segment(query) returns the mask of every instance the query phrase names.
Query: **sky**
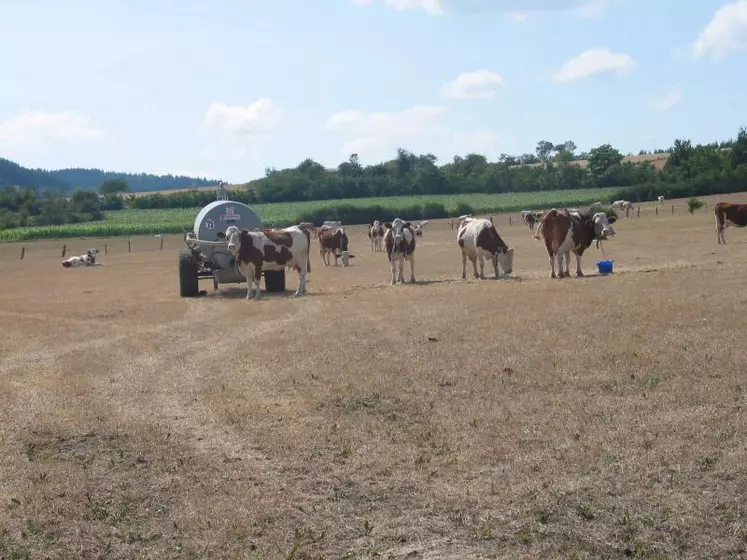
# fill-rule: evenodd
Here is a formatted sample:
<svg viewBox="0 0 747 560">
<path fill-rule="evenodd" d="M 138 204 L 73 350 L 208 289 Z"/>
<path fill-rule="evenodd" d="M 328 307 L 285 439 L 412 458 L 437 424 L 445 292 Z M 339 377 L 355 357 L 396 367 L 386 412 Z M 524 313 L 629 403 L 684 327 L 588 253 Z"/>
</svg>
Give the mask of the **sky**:
<svg viewBox="0 0 747 560">
<path fill-rule="evenodd" d="M 364 165 L 394 158 L 397 148 L 436 155 L 440 164 L 476 151 L 494 161 L 502 154 L 534 152 L 538 141 L 575 142 L 580 152 L 608 142 L 624 153 L 669 147 L 676 137 L 703 143 L 733 138 L 747 120 L 747 0 L 654 0 L 171 0 L 0 0 L 0 156 L 33 168 L 95 167 L 111 171 L 184 174 L 241 183 L 264 176 L 265 169 L 293 167 L 308 157 L 332 168 L 356 152 Z"/>
</svg>

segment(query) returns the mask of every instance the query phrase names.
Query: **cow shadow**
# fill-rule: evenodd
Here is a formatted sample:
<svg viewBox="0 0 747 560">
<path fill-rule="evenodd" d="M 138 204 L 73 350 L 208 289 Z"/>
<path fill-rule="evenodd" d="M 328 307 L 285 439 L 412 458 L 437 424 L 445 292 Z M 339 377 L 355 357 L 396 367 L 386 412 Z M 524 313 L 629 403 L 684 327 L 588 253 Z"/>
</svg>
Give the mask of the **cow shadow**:
<svg viewBox="0 0 747 560">
<path fill-rule="evenodd" d="M 222 299 L 237 300 L 246 299 L 247 289 L 240 287 L 222 287 L 218 290 L 201 290 L 200 299 Z M 281 299 L 294 297 L 295 289 L 286 290 L 282 292 L 267 292 L 262 288 L 260 295 L 262 300 L 269 299 Z M 304 297 L 314 294 L 307 291 Z"/>
</svg>

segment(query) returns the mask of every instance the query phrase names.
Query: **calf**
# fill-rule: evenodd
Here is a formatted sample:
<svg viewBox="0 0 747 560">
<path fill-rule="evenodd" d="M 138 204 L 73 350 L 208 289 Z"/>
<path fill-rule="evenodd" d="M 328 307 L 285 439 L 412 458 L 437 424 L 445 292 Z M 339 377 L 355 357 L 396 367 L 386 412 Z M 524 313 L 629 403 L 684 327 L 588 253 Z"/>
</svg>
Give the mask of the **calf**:
<svg viewBox="0 0 747 560">
<path fill-rule="evenodd" d="M 62 265 L 64 268 L 68 268 L 86 266 L 96 266 L 96 254 L 100 251 L 96 248 L 88 249 L 85 254 L 78 256 L 74 256 L 62 261 Z"/>
<path fill-rule="evenodd" d="M 747 226 L 747 204 L 739 204 L 720 202 L 715 205 L 714 211 L 716 220 L 717 236 L 718 244 L 726 244 L 725 229 L 729 226 L 740 228 Z"/>
<path fill-rule="evenodd" d="M 325 267 L 330 266 L 329 261 L 329 253 L 334 254 L 335 266 L 338 266 L 338 258 L 342 257 L 343 266 L 349 266 L 349 259 L 354 257 L 349 254 L 348 247 L 348 237 L 341 227 L 336 229 L 332 228 L 323 228 L 318 231 L 318 239 L 320 247 L 320 254 L 324 263 Z"/>
<path fill-rule="evenodd" d="M 500 267 L 506 275 L 511 274 L 513 265 L 514 249 L 507 246 L 498 233 L 495 227 L 488 219 L 468 218 L 461 223 L 457 235 L 457 242 L 461 250 L 462 258 L 462 279 L 466 279 L 466 261 L 468 257 L 472 263 L 475 278 L 484 279 L 484 262 L 486 258 L 490 259 L 494 268 L 495 280 L 500 278 L 498 267 Z M 480 265 L 480 272 L 478 276 L 477 265 L 478 258 Z"/>
<path fill-rule="evenodd" d="M 368 232 L 368 236 L 371 242 L 371 252 L 383 251 L 382 244 L 384 233 L 384 228 L 381 224 L 380 221 L 376 220 L 370 226 Z"/>
<path fill-rule="evenodd" d="M 240 229 L 236 226 L 229 226 L 225 233 L 228 251 L 235 257 L 237 266 L 246 279 L 248 286 L 246 300 L 250 300 L 255 284 L 256 288 L 255 299 L 260 300 L 260 282 L 262 270 L 280 270 L 287 268 L 296 270 L 299 275 L 299 284 L 294 296 L 300 296 L 306 293 L 306 275 L 311 271 L 309 254 L 310 248 L 310 232 L 297 226 L 280 229 L 266 229 L 261 232 L 252 232 Z"/>
<path fill-rule="evenodd" d="M 576 270 L 577 276 L 583 276 L 581 265 L 581 259 L 584 252 L 594 240 L 598 241 L 607 239 L 616 234 L 610 224 L 615 222 L 616 218 L 601 212 L 591 215 L 584 211 L 570 213 L 564 210 L 551 209 L 541 221 L 533 238 L 538 239 L 543 236 L 550 262 L 551 272 L 551 278 L 556 278 L 555 265 L 555 256 L 558 261 L 559 271 L 557 276 L 561 278 L 570 276 L 569 267 L 571 251 L 576 255 Z M 563 264 L 563 257 L 565 257 L 565 268 Z"/>
<path fill-rule="evenodd" d="M 404 260 L 409 261 L 411 273 L 411 283 L 415 283 L 414 267 L 415 263 L 414 254 L 416 246 L 416 238 L 411 223 L 403 220 L 399 218 L 395 218 L 391 223 L 388 222 L 384 224 L 386 231 L 384 235 L 384 241 L 392 274 L 391 285 L 395 285 L 397 281 L 404 284 Z"/>
</svg>

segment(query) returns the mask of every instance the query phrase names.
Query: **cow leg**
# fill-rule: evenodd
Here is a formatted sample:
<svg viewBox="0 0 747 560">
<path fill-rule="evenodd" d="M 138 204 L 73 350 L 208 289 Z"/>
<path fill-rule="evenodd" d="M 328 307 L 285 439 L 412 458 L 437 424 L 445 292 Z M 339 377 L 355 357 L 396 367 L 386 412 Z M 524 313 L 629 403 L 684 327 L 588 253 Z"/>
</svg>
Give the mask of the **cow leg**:
<svg viewBox="0 0 747 560">
<path fill-rule="evenodd" d="M 553 279 L 557 277 L 555 267 L 555 255 L 551 253 L 548 253 L 551 270 L 551 278 L 554 278 Z"/>
<path fill-rule="evenodd" d="M 475 257 L 471 256 L 470 259 L 473 266 L 474 278 L 478 280 L 479 276 L 477 268 L 477 255 L 473 256 Z"/>
<path fill-rule="evenodd" d="M 564 278 L 565 276 L 565 272 L 563 260 L 564 260 L 564 253 L 562 252 L 558 252 L 556 256 L 557 257 L 558 265 L 558 278 Z"/>
<path fill-rule="evenodd" d="M 571 253 L 570 251 L 566 251 L 565 256 L 565 277 L 570 277 L 570 269 L 569 271 L 571 257 Z"/>
<path fill-rule="evenodd" d="M 581 261 L 582 255 L 578 254 L 576 254 L 576 273 L 577 277 L 582 277 L 584 276 L 581 265 Z"/>
<path fill-rule="evenodd" d="M 467 257 L 465 252 L 462 248 L 462 272 L 461 277 L 462 279 L 466 279 L 466 265 Z"/>
<path fill-rule="evenodd" d="M 485 279 L 484 272 L 484 257 L 481 252 L 478 256 L 479 260 L 480 268 L 480 276 L 479 274 L 480 279 Z"/>
<path fill-rule="evenodd" d="M 390 269 L 392 274 L 391 285 L 395 285 L 397 276 L 396 273 L 396 258 L 393 254 L 390 258 Z"/>
<path fill-rule="evenodd" d="M 492 255 L 492 263 L 494 270 L 494 277 L 497 281 L 499 279 L 498 266 L 498 258 L 497 254 L 493 254 L 495 255 Z"/>
<path fill-rule="evenodd" d="M 306 273 L 305 269 L 301 266 L 299 273 L 299 284 L 297 290 L 293 296 L 303 296 L 306 292 Z"/>
<path fill-rule="evenodd" d="M 414 253 L 412 253 L 409 258 L 411 277 L 411 283 L 416 283 L 414 271 L 415 264 Z"/>
<path fill-rule="evenodd" d="M 399 270 L 398 275 L 398 280 L 400 283 L 404 283 L 404 255 L 402 255 L 398 257 L 398 266 Z"/>
</svg>

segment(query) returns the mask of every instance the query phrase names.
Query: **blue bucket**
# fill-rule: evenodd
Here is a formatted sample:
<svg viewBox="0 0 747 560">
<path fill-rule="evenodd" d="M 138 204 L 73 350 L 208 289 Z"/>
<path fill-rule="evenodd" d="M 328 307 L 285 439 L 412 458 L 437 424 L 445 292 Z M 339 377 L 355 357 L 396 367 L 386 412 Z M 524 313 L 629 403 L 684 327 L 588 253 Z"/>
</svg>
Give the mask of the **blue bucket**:
<svg viewBox="0 0 747 560">
<path fill-rule="evenodd" d="M 613 273 L 613 265 L 614 261 L 610 260 L 603 260 L 601 261 L 597 261 L 597 265 L 599 273 L 604 275 Z"/>
</svg>

